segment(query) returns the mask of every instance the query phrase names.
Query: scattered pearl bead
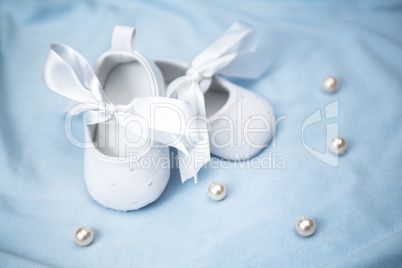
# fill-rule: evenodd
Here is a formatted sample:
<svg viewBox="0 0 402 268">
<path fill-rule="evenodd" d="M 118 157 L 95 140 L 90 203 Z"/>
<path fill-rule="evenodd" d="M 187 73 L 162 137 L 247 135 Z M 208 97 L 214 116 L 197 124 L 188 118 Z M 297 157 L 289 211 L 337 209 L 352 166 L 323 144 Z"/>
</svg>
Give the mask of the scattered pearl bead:
<svg viewBox="0 0 402 268">
<path fill-rule="evenodd" d="M 322 89 L 327 92 L 329 93 L 333 93 L 337 91 L 338 89 L 338 84 L 339 84 L 337 79 L 333 77 L 326 77 L 323 81 L 322 85 Z"/>
<path fill-rule="evenodd" d="M 332 138 L 328 145 L 329 148 L 331 152 L 335 153 L 333 154 L 341 155 L 345 154 L 347 147 L 347 143 L 344 138 L 340 137 Z"/>
<path fill-rule="evenodd" d="M 215 183 L 211 183 L 208 188 L 208 194 L 211 199 L 217 201 L 219 201 L 225 198 L 226 194 L 226 188 L 222 183 L 218 182 L 213 182 Z"/>
<path fill-rule="evenodd" d="M 86 246 L 92 243 L 94 237 L 93 232 L 89 227 L 83 226 L 81 227 L 76 229 L 74 239 L 77 245 L 82 246 Z"/>
<path fill-rule="evenodd" d="M 316 228 L 314 220 L 308 217 L 300 217 L 302 218 L 298 219 L 295 225 L 296 232 L 300 235 L 304 237 L 306 237 L 310 236 L 315 232 L 315 228 Z"/>
</svg>

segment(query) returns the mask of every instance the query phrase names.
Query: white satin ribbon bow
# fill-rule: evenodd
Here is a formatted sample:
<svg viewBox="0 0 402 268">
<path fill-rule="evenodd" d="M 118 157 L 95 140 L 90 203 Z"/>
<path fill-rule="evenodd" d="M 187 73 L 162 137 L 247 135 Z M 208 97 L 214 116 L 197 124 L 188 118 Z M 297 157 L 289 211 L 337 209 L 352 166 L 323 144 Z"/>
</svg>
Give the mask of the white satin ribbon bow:
<svg viewBox="0 0 402 268">
<path fill-rule="evenodd" d="M 255 28 L 243 22 L 235 22 L 222 36 L 195 58 L 192 62 L 191 67 L 187 70 L 186 75 L 176 79 L 168 86 L 167 93 L 167 97 L 176 98 L 186 101 L 191 104 L 196 114 L 202 116 L 206 115 L 205 111 L 204 94 L 209 88 L 214 74 L 220 74 L 244 78 L 258 78 L 266 68 L 266 63 L 261 59 L 261 55 L 255 54 L 258 43 L 258 36 Z"/>
<path fill-rule="evenodd" d="M 203 165 L 209 161 L 209 155 L 201 161 L 197 157 L 197 148 L 188 143 L 189 135 L 187 126 L 183 126 L 195 115 L 189 104 L 183 101 L 162 97 L 138 97 L 133 100 L 127 105 L 116 105 L 109 101 L 106 96 L 100 82 L 89 64 L 81 55 L 71 48 L 65 45 L 59 44 L 54 44 L 50 47 L 44 67 L 42 77 L 47 86 L 56 92 L 66 97 L 79 102 L 84 111 L 84 123 L 87 125 L 105 122 L 114 116 L 119 124 L 123 114 L 123 118 L 132 115 L 138 115 L 147 120 L 150 135 L 148 136 L 154 144 L 159 144 L 171 146 L 177 148 L 179 154 L 186 165 L 179 162 L 182 181 L 186 180 L 193 177 L 197 182 L 197 172 Z M 171 118 L 160 118 L 152 119 L 151 116 L 152 106 L 172 107 L 181 114 L 181 121 L 180 126 L 171 123 Z M 129 127 L 133 124 L 126 124 L 127 129 L 139 137 L 143 134 L 139 128 Z M 165 115 L 159 113 L 158 116 L 162 116 L 169 117 L 169 112 Z M 156 119 L 157 122 L 148 122 Z M 192 129 L 192 133 L 198 130 Z"/>
</svg>

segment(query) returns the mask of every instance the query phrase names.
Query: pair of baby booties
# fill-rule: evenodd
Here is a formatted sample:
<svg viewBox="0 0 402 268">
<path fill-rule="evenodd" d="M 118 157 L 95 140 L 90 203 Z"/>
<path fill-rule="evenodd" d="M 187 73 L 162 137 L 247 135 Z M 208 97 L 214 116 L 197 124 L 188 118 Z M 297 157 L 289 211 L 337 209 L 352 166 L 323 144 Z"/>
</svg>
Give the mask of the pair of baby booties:
<svg viewBox="0 0 402 268">
<path fill-rule="evenodd" d="M 116 26 L 113 32 L 111 49 L 100 56 L 93 69 L 83 57 L 70 47 L 60 44 L 52 44 L 47 55 L 42 76 L 46 85 L 54 91 L 77 102 L 70 111 L 71 115 L 83 112 L 85 131 L 85 180 L 88 191 L 94 200 L 108 208 L 125 211 L 136 210 L 145 206 L 156 200 L 164 190 L 170 175 L 169 146 L 177 149 L 181 177 L 183 182 L 192 177 L 197 181 L 197 171 L 210 160 L 210 154 L 229 160 L 243 160 L 253 157 L 269 144 L 275 132 L 275 121 L 274 112 L 270 104 L 256 94 L 234 84 L 218 75 L 248 78 L 258 78 L 265 69 L 263 61 L 256 53 L 258 41 L 256 30 L 251 26 L 242 22 L 236 22 L 217 40 L 194 59 L 190 67 L 186 63 L 170 60 L 162 60 L 150 61 L 134 49 L 135 29 L 130 27 Z"/>
</svg>

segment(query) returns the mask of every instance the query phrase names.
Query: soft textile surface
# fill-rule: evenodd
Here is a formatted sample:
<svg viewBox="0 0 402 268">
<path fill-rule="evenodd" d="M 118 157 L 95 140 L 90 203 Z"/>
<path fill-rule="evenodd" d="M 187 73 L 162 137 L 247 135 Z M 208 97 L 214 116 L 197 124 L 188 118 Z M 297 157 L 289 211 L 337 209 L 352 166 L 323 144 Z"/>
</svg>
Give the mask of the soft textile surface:
<svg viewBox="0 0 402 268">
<path fill-rule="evenodd" d="M 108 1 L 96 2 L 26 1 L 2 0 L 1 4 L 0 169 L 0 267 L 33 267 L 46 266 L 69 267 L 243 267 L 247 266 L 280 267 L 396 267 L 402 265 L 402 107 L 402 1 L 391 0 L 278 2 L 262 1 Z M 151 58 L 171 58 L 189 61 L 213 41 L 233 22 L 239 18 L 257 26 L 261 36 L 261 48 L 266 55 L 260 60 L 272 62 L 269 68 L 259 81 L 235 81 L 270 101 L 278 116 L 286 116 L 278 124 L 276 143 L 272 144 L 255 159 L 265 159 L 264 168 L 252 161 L 242 163 L 224 163 L 224 167 L 217 167 L 217 159 L 200 172 L 198 185 L 189 181 L 182 185 L 177 168 L 173 170 L 167 188 L 158 201 L 142 210 L 124 213 L 106 209 L 93 202 L 86 190 L 83 175 L 83 150 L 75 147 L 65 138 L 63 110 L 69 101 L 47 88 L 41 80 L 41 69 L 50 43 L 59 42 L 75 48 L 93 64 L 100 55 L 109 48 L 112 29 L 117 24 L 137 27 L 136 49 Z M 347 154 L 339 158 L 339 166 L 333 167 L 313 157 L 304 147 L 302 141 L 302 123 L 318 109 L 322 110 L 323 121 L 309 126 L 304 131 L 304 140 L 308 146 L 324 153 L 326 146 L 326 124 L 338 122 L 340 135 L 346 138 L 349 145 Z M 294 230 L 295 221 L 302 216 L 312 217 L 317 223 L 317 232 L 311 238 L 301 238 Z M 73 240 L 74 229 L 83 225 L 91 227 L 96 234 L 93 244 L 85 248 L 78 247 Z M 212 181 L 219 181 L 227 185 L 228 195 L 222 202 L 214 202 L 207 197 L 207 187 Z M 331 95 L 324 93 L 320 87 L 323 78 L 330 75 L 342 78 L 339 93 Z M 325 121 L 324 106 L 339 100 L 339 116 Z M 82 117 L 76 117 L 72 130 L 78 138 L 83 139 Z"/>
</svg>

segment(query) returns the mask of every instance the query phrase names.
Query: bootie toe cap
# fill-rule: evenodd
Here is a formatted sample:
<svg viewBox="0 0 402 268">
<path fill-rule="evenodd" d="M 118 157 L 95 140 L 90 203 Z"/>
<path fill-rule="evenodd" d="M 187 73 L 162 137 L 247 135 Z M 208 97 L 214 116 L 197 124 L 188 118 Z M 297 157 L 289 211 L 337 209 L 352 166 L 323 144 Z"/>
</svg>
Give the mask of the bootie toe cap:
<svg viewBox="0 0 402 268">
<path fill-rule="evenodd" d="M 96 149 L 87 149 L 85 152 L 85 180 L 88 191 L 93 199 L 100 204 L 108 208 L 125 211 L 139 209 L 155 201 L 162 193 L 166 186 L 169 179 L 170 172 L 169 161 L 169 152 L 168 148 L 157 149 L 151 147 L 146 153 L 138 158 L 134 157 L 131 159 L 118 160 L 100 156 Z"/>
<path fill-rule="evenodd" d="M 221 112 L 210 117 L 211 125 L 210 141 L 212 154 L 225 159 L 234 160 L 244 160 L 255 156 L 262 150 L 270 144 L 275 132 L 275 118 L 274 111 L 270 103 L 258 95 L 250 91 L 233 84 L 225 80 L 226 87 L 230 87 L 232 92 L 224 108 Z"/>
</svg>

